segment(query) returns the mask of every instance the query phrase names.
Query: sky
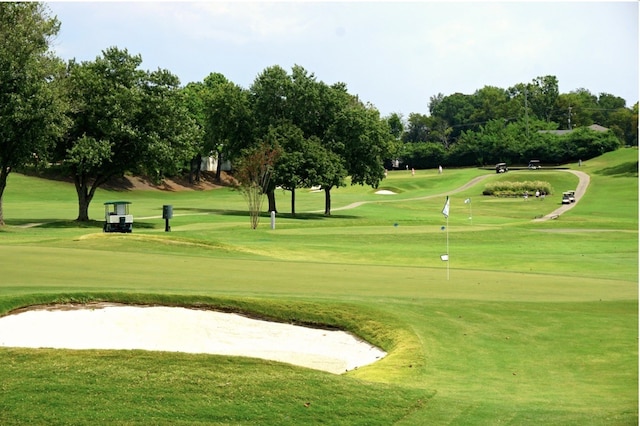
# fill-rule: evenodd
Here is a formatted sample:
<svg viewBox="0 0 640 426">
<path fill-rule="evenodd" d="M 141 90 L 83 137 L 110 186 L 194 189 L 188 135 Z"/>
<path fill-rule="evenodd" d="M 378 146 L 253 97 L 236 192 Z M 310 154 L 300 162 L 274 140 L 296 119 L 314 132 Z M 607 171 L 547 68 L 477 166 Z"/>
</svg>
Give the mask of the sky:
<svg viewBox="0 0 640 426">
<path fill-rule="evenodd" d="M 639 10 L 637 1 L 502 2 L 482 1 L 460 2 L 402 1 L 215 1 L 181 2 L 159 1 L 46 2 L 52 16 L 57 16 L 62 26 L 51 47 L 63 60 L 92 61 L 107 48 L 115 46 L 141 56 L 145 70 L 166 69 L 179 77 L 182 84 L 202 81 L 210 73 L 220 73 L 241 87 L 248 88 L 266 68 L 277 65 L 289 72 L 298 64 L 327 84 L 346 83 L 348 92 L 377 107 L 383 117 L 395 112 L 406 118 L 411 113 L 427 114 L 430 98 L 441 93 L 446 96 L 456 93 L 471 94 L 487 85 L 505 89 L 520 83 L 528 83 L 540 76 L 554 75 L 558 80 L 560 94 L 585 88 L 595 95 L 607 93 L 624 98 L 628 108 L 638 102 L 639 30 Z"/>
</svg>

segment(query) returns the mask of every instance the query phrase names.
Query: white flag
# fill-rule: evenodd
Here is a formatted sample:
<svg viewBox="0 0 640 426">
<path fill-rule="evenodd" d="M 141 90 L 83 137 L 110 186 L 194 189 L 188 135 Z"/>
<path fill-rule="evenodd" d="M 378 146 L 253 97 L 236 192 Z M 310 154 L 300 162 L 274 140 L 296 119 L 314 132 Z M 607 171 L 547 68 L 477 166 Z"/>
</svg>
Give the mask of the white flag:
<svg viewBox="0 0 640 426">
<path fill-rule="evenodd" d="M 449 195 L 448 197 L 447 195 L 446 200 L 444 207 L 442 211 L 442 213 L 447 219 L 449 215 L 449 205 L 450 207 L 449 200 Z"/>
<path fill-rule="evenodd" d="M 470 197 L 469 199 L 468 197 L 465 201 L 465 204 L 469 204 L 471 201 Z"/>
</svg>

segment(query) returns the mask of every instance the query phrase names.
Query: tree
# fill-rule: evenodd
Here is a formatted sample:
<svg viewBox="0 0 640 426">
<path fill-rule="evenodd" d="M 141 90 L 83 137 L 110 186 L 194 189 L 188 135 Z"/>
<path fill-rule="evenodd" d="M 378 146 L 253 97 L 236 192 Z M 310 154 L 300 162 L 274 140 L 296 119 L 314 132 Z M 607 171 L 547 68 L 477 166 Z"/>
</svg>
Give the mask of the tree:
<svg viewBox="0 0 640 426">
<path fill-rule="evenodd" d="M 392 148 L 392 139 L 386 122 L 380 118 L 378 110 L 371 106 L 364 105 L 353 98 L 337 115 L 329 131 L 329 137 L 331 150 L 343 159 L 343 163 L 351 179 L 351 184 L 368 185 L 376 189 L 384 175 L 384 159 L 388 158 Z M 329 216 L 330 210 L 325 208 L 325 214 Z"/>
<path fill-rule="evenodd" d="M 540 119 L 548 122 L 551 121 L 559 94 L 558 81 L 555 76 L 547 75 L 549 76 L 536 77 L 528 87 L 528 101 L 534 115 Z"/>
<path fill-rule="evenodd" d="M 432 99 L 430 107 L 432 117 L 442 119 L 446 124 L 442 127 L 451 128 L 450 138 L 456 140 L 462 131 L 477 128 L 477 123 L 472 122 L 471 117 L 475 109 L 473 102 L 473 96 L 460 93 L 455 93 L 451 95 L 436 99 Z"/>
<path fill-rule="evenodd" d="M 516 118 L 509 115 L 510 96 L 507 90 L 491 86 L 485 86 L 477 91 L 472 95 L 472 102 L 474 106 L 474 110 L 470 117 L 470 121 L 483 124 L 492 120 L 501 119 Z"/>
<path fill-rule="evenodd" d="M 258 75 L 249 89 L 249 97 L 253 115 L 255 122 L 255 140 L 264 140 L 272 126 L 276 126 L 286 118 L 289 114 L 287 111 L 287 97 L 290 92 L 290 87 L 291 82 L 289 77 L 284 69 L 278 66 L 273 66 L 266 69 Z M 276 186 L 272 186 L 266 190 L 268 201 L 268 211 L 277 211 L 274 191 Z"/>
<path fill-rule="evenodd" d="M 403 142 L 408 143 L 426 142 L 428 140 L 430 131 L 430 117 L 417 113 L 410 113 L 407 122 L 407 126 L 402 138 Z"/>
<path fill-rule="evenodd" d="M 295 64 L 289 76 L 282 68 L 276 66 L 268 68 L 257 77 L 250 89 L 252 105 L 257 126 L 257 138 L 277 139 L 282 145 L 283 152 L 275 166 L 275 171 L 271 186 L 267 191 L 270 211 L 276 211 L 274 189 L 277 184 L 292 191 L 292 213 L 295 213 L 295 189 L 303 185 L 312 185 L 313 180 L 342 184 L 342 178 L 335 174 L 345 169 L 332 166 L 323 169 L 315 164 L 332 161 L 334 156 L 328 153 L 329 148 L 325 143 L 329 129 L 341 104 L 335 88 L 326 85 L 302 67 Z"/>
<path fill-rule="evenodd" d="M 270 185 L 270 181 L 273 171 L 273 167 L 280 153 L 279 149 L 266 142 L 262 142 L 257 146 L 252 147 L 245 150 L 242 156 L 239 157 L 235 175 L 239 188 L 246 200 L 249 207 L 251 228 L 256 229 L 258 225 L 259 221 L 264 192 Z"/>
<path fill-rule="evenodd" d="M 251 108 L 250 108 L 248 92 L 237 85 L 227 80 L 223 75 L 215 73 L 205 78 L 204 83 L 203 97 L 205 120 L 205 151 L 215 153 L 217 160 L 216 180 L 220 180 L 222 163 L 224 159 L 232 160 L 238 156 L 242 150 L 250 146 L 253 141 L 253 130 L 254 126 Z"/>
<path fill-rule="evenodd" d="M 610 112 L 607 117 L 608 121 L 605 127 L 609 127 L 618 137 L 622 141 L 627 145 L 634 146 L 638 146 L 638 102 L 631 108 L 620 108 Z"/>
<path fill-rule="evenodd" d="M 198 151 L 197 142 L 200 138 L 201 129 L 197 125 L 196 121 L 187 108 L 185 92 L 180 87 L 179 79 L 168 71 L 160 69 L 153 72 L 147 73 L 142 85 L 142 101 L 141 115 L 138 119 L 138 128 L 143 141 L 143 148 L 146 155 L 132 171 L 137 171 L 159 182 L 165 177 L 179 174 Z"/>
<path fill-rule="evenodd" d="M 397 113 L 392 113 L 385 118 L 391 134 L 396 140 L 400 141 L 405 130 L 405 127 L 402 115 Z"/>
<path fill-rule="evenodd" d="M 195 154 L 189 162 L 189 183 L 199 182 L 201 178 L 201 166 L 202 158 L 211 154 L 207 151 L 206 144 L 205 128 L 207 119 L 206 119 L 204 94 L 205 88 L 203 82 L 190 82 L 183 89 L 185 105 L 190 115 L 194 120 L 199 130 L 200 137 L 194 141 Z"/>
<path fill-rule="evenodd" d="M 50 53 L 50 43 L 59 30 L 59 23 L 55 17 L 50 17 L 48 9 L 41 3 L 15 3 L 0 3 L 0 226 L 4 225 L 3 204 L 3 196 L 9 174 L 17 167 L 25 165 L 36 158 L 45 159 L 50 148 L 62 133 L 66 125 L 63 112 L 66 107 L 59 93 L 59 87 L 55 78 L 63 68 L 62 63 Z"/>
<path fill-rule="evenodd" d="M 168 173 L 176 172 L 195 152 L 194 141 L 198 139 L 198 129 L 195 121 L 190 115 L 179 87 L 179 80 L 167 71 L 161 70 L 151 73 L 138 69 L 143 59 L 138 55 L 131 55 L 126 51 L 113 47 L 104 51 L 102 56 L 93 61 L 78 63 L 72 60 L 68 65 L 67 88 L 70 101 L 73 106 L 70 116 L 73 124 L 58 148 L 58 153 L 73 178 L 78 198 L 78 221 L 89 221 L 88 209 L 96 190 L 112 178 L 130 171 L 149 173 L 153 178 L 160 180 Z"/>
<path fill-rule="evenodd" d="M 296 126 L 288 122 L 284 122 L 279 125 L 270 129 L 269 135 L 268 139 L 278 145 L 281 149 L 281 153 L 274 167 L 273 179 L 274 183 L 291 192 L 291 214 L 295 216 L 295 198 L 296 188 L 308 184 L 309 164 L 305 157 L 306 157 L 308 147 L 302 131 Z"/>
<path fill-rule="evenodd" d="M 586 127 L 594 123 L 592 114 L 597 108 L 597 97 L 585 89 L 577 89 L 567 94 L 562 94 L 558 96 L 556 103 L 556 108 L 552 120 L 559 124 L 561 129 L 566 129 L 570 130 L 579 127 Z"/>
</svg>

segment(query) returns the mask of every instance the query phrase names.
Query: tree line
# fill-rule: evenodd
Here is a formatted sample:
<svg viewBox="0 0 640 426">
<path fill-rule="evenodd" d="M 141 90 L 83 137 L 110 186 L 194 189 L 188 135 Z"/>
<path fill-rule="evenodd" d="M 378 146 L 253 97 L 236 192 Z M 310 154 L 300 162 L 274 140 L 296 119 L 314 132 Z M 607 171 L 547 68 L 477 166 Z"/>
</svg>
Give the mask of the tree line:
<svg viewBox="0 0 640 426">
<path fill-rule="evenodd" d="M 501 162 L 524 164 L 533 157 L 549 164 L 557 164 L 589 158 L 617 148 L 621 145 L 638 146 L 638 103 L 627 109 L 625 99 L 605 93 L 596 96 L 583 88 L 564 94 L 559 93 L 557 77 L 553 76 L 536 77 L 531 83 L 521 83 L 507 89 L 490 86 L 486 86 L 469 95 L 457 93 L 447 96 L 440 94 L 431 97 L 428 106 L 429 114 L 411 113 L 406 121 L 395 113 L 386 118 L 397 141 L 401 141 L 396 156 L 412 167 L 419 168 L 435 167 L 439 164 L 454 166 L 479 166 Z M 595 124 L 610 130 L 606 132 L 593 131 L 587 128 Z"/>
<path fill-rule="evenodd" d="M 202 81 L 183 85 L 168 69 L 142 70 L 142 57 L 116 47 L 106 48 L 94 61 L 62 61 L 49 48 L 61 25 L 42 2 L 0 3 L 0 224 L 3 224 L 2 199 L 9 172 L 28 166 L 56 167 L 72 178 L 78 195 L 78 221 L 89 221 L 88 208 L 98 187 L 125 173 L 141 174 L 157 181 L 185 173 L 193 180 L 199 179 L 201 157 L 212 155 L 218 157 L 218 179 L 223 158 L 240 167 L 261 147 L 273 153 L 269 179 L 262 190 L 267 194 L 269 211 L 276 211 L 274 189 L 279 186 L 291 192 L 291 214 L 295 214 L 295 189 L 319 185 L 325 193 L 325 214 L 331 214 L 331 190 L 349 183 L 378 187 L 386 168 L 402 163 L 417 168 L 487 164 L 500 161 L 516 162 L 534 156 L 552 163 L 592 156 L 624 144 L 637 145 L 637 104 L 629 110 L 622 99 L 605 93 L 596 98 L 584 89 L 564 95 L 559 93 L 556 77 L 548 76 L 505 90 L 488 86 L 471 95 L 435 95 L 429 101 L 429 114 L 411 113 L 407 119 L 395 113 L 383 118 L 375 106 L 350 93 L 344 83 L 326 84 L 297 64 L 289 72 L 276 65 L 261 71 L 249 88 L 243 88 L 218 73 L 211 73 Z M 559 129 L 563 111 L 569 111 L 573 129 L 596 123 L 612 129 L 604 134 L 581 130 L 562 136 L 538 131 Z"/>
</svg>

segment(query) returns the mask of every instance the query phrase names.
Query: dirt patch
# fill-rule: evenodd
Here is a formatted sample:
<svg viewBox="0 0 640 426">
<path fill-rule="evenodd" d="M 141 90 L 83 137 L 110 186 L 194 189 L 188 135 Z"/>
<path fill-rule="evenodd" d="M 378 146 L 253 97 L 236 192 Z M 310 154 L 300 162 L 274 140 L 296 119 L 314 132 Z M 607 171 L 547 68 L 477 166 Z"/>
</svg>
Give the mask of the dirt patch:
<svg viewBox="0 0 640 426">
<path fill-rule="evenodd" d="M 210 190 L 228 186 L 235 186 L 235 179 L 229 174 L 225 172 L 221 172 L 221 177 L 219 181 L 215 178 L 215 172 L 202 172 L 200 181 L 191 183 L 187 177 L 177 177 L 167 178 L 159 183 L 155 183 L 150 179 L 143 176 L 137 176 L 127 175 L 120 177 L 114 178 L 102 186 L 105 189 L 118 191 L 141 190 L 180 191 L 195 191 Z"/>
</svg>

